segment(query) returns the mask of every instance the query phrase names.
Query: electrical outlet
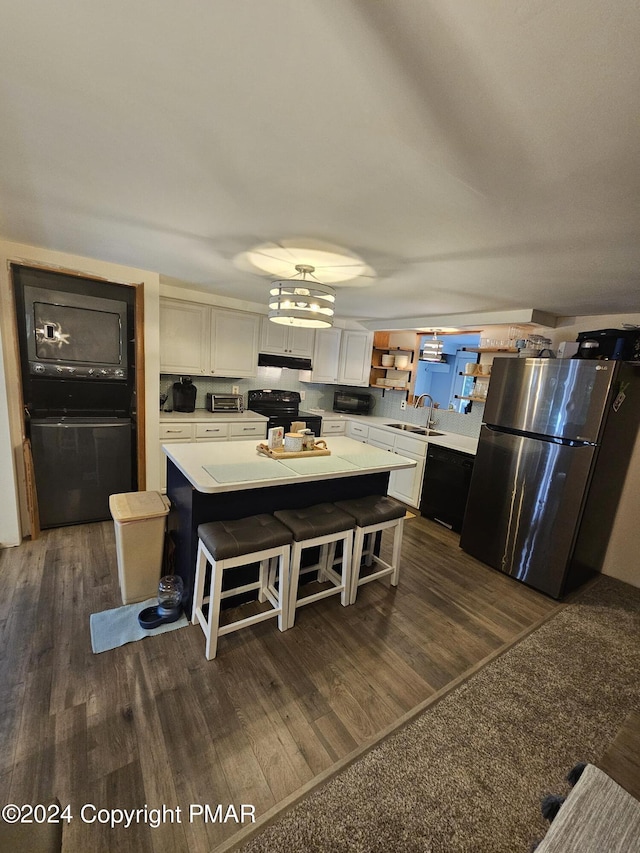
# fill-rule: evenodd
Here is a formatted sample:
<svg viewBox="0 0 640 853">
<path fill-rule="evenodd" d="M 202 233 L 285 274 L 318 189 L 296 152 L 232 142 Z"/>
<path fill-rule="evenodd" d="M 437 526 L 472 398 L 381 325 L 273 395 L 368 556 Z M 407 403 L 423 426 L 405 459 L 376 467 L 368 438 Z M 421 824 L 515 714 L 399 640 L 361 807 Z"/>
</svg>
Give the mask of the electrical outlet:
<svg viewBox="0 0 640 853">
<path fill-rule="evenodd" d="M 406 410 L 407 406 L 407 404 L 406 400 L 402 400 L 404 401 L 401 401 L 401 408 L 402 410 Z"/>
<path fill-rule="evenodd" d="M 303 390 L 302 390 L 298 393 L 300 393 L 300 400 L 303 401 L 305 400 L 306 392 Z"/>
<path fill-rule="evenodd" d="M 232 388 L 232 394 L 239 394 L 239 386 L 235 385 L 233 385 Z"/>
</svg>

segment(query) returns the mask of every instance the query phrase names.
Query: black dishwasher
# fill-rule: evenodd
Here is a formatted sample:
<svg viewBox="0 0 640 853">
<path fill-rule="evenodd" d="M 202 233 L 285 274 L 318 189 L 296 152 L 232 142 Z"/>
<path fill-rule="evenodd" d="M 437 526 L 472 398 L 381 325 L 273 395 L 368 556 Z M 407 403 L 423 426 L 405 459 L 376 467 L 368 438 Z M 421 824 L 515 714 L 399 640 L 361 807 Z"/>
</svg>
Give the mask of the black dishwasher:
<svg viewBox="0 0 640 853">
<path fill-rule="evenodd" d="M 474 460 L 473 455 L 439 446 L 430 444 L 428 448 L 420 507 L 420 513 L 457 532 L 461 530 Z"/>
</svg>

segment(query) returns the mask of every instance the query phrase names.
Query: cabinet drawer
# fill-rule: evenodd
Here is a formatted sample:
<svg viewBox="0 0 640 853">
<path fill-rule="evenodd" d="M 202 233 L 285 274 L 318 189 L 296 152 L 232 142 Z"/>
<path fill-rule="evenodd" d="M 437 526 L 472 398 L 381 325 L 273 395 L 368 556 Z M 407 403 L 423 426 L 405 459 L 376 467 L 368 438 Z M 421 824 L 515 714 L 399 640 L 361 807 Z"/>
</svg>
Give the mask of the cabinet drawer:
<svg viewBox="0 0 640 853">
<path fill-rule="evenodd" d="M 322 420 L 322 435 L 344 434 L 346 426 L 345 422 L 341 420 Z"/>
<path fill-rule="evenodd" d="M 266 423 L 254 422 L 256 423 L 233 423 L 229 425 L 229 435 L 232 440 L 237 439 L 257 437 L 258 438 L 266 438 Z"/>
<path fill-rule="evenodd" d="M 347 436 L 365 441 L 368 437 L 369 429 L 367 426 L 351 421 L 347 423 L 346 432 Z"/>
<path fill-rule="evenodd" d="M 229 432 L 229 423 L 197 423 L 195 426 L 195 436 L 196 440 L 201 440 L 206 439 L 210 440 L 223 439 L 227 439 Z"/>
<path fill-rule="evenodd" d="M 189 423 L 160 423 L 160 439 L 182 439 L 191 440 L 193 435 L 193 424 Z"/>
</svg>

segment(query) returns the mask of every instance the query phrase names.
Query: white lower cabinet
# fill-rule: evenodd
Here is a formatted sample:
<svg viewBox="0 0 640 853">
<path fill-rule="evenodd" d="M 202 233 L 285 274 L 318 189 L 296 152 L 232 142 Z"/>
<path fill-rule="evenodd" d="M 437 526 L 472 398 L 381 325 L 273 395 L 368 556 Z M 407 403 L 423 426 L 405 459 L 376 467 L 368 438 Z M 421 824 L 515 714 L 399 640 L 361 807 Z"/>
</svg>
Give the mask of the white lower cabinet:
<svg viewBox="0 0 640 853">
<path fill-rule="evenodd" d="M 346 431 L 346 424 L 344 420 L 328 420 L 323 417 L 322 422 L 322 436 L 333 435 L 344 435 Z"/>
<path fill-rule="evenodd" d="M 388 432 L 376 428 L 368 427 L 368 436 L 367 443 L 371 444 L 379 448 L 393 452 L 394 448 L 394 436 Z"/>
<path fill-rule="evenodd" d="M 226 440 L 229 436 L 230 425 L 226 423 L 196 423 L 192 425 L 194 428 L 194 437 L 196 442 L 212 441 L 217 440 Z"/>
<path fill-rule="evenodd" d="M 394 438 L 394 452 L 405 457 L 415 460 L 417 464 L 415 468 L 397 470 L 391 473 L 389 483 L 388 494 L 405 503 L 417 508 L 420 503 L 428 442 L 402 435 Z"/>
<path fill-rule="evenodd" d="M 232 421 L 226 422 L 212 421 L 204 422 L 160 423 L 160 476 L 162 493 L 166 491 L 167 467 L 166 455 L 162 449 L 163 444 L 200 442 L 201 443 L 231 440 L 232 441 L 255 438 L 259 440 L 266 439 L 267 421 L 252 422 Z"/>
<path fill-rule="evenodd" d="M 346 427 L 346 435 L 351 438 L 365 442 L 368 442 L 369 427 L 358 422 L 352 421 L 348 421 Z"/>
<path fill-rule="evenodd" d="M 421 496 L 428 442 L 403 435 L 395 435 L 389 431 L 369 426 L 360 422 L 347 420 L 346 428 L 347 436 L 388 451 L 413 459 L 418 464 L 413 468 L 396 470 L 390 473 L 388 491 L 389 495 L 413 507 L 419 507 Z"/>
<path fill-rule="evenodd" d="M 237 440 L 246 439 L 254 437 L 258 439 L 266 439 L 266 422 L 256 422 L 254 423 L 231 423 L 229 426 L 229 436 L 230 440 Z"/>
</svg>

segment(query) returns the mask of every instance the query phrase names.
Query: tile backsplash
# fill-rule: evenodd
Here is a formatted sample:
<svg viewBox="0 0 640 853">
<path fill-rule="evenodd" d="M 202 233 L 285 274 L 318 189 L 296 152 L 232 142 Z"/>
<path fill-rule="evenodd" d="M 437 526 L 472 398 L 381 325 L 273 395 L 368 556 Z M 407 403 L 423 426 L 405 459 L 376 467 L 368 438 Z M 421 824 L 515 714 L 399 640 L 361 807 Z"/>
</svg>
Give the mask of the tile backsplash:
<svg viewBox="0 0 640 853">
<path fill-rule="evenodd" d="M 331 413 L 333 408 L 333 394 L 340 386 L 307 383 L 299 381 L 298 372 L 282 368 L 268 368 L 258 367 L 256 377 L 249 379 L 218 379 L 202 376 L 190 377 L 197 389 L 196 408 L 205 409 L 206 393 L 231 393 L 234 386 L 246 397 L 247 391 L 255 389 L 280 389 L 302 392 L 305 398 L 301 405 L 302 410 L 321 409 Z M 367 391 L 376 399 L 371 415 L 422 425 L 426 422 L 427 412 L 425 408 L 415 409 L 409 405 L 404 411 L 400 405 L 405 398 L 405 392 L 369 388 L 348 388 L 344 390 Z M 475 402 L 469 415 L 441 409 L 434 410 L 434 416 L 441 430 L 473 437 L 478 436 L 482 421 L 483 405 Z M 161 374 L 160 379 L 160 393 L 169 395 L 164 410 L 170 410 L 172 403 L 171 391 L 173 383 L 179 381 L 180 376 Z"/>
</svg>

